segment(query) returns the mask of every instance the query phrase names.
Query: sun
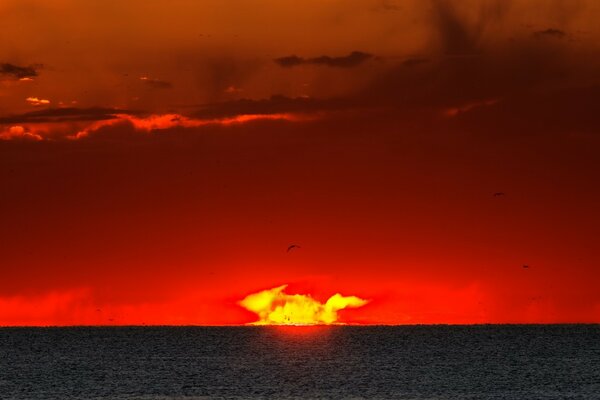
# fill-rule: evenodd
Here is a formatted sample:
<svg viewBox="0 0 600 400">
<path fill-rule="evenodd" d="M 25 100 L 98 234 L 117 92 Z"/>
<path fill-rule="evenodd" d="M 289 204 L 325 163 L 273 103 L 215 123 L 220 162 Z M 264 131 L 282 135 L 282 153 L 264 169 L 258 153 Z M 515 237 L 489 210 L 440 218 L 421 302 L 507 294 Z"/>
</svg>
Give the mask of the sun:
<svg viewBox="0 0 600 400">
<path fill-rule="evenodd" d="M 241 306 L 256 314 L 259 319 L 251 324 L 256 325 L 322 325 L 341 324 L 338 320 L 338 311 L 347 308 L 356 308 L 364 306 L 368 301 L 355 296 L 344 296 L 338 293 L 334 294 L 324 304 L 309 295 L 299 294 L 288 294 L 284 292 L 286 285 L 281 286 L 251 294 L 239 302 Z"/>
</svg>

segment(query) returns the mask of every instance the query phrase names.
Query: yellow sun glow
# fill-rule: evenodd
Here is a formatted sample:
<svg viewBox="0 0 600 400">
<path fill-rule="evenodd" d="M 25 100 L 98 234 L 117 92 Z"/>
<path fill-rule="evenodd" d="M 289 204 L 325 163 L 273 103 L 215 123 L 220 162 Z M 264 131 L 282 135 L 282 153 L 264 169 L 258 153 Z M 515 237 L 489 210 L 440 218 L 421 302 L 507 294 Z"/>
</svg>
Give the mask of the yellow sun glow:
<svg viewBox="0 0 600 400">
<path fill-rule="evenodd" d="M 296 294 L 292 295 L 283 292 L 288 285 L 283 285 L 278 287 L 262 291 L 246 296 L 239 304 L 248 310 L 257 314 L 259 318 L 253 325 L 320 325 L 339 324 L 337 311 L 347 308 L 356 308 L 366 305 L 368 301 L 355 296 L 344 296 L 338 293 L 332 296 L 323 304 L 309 295 Z"/>
</svg>

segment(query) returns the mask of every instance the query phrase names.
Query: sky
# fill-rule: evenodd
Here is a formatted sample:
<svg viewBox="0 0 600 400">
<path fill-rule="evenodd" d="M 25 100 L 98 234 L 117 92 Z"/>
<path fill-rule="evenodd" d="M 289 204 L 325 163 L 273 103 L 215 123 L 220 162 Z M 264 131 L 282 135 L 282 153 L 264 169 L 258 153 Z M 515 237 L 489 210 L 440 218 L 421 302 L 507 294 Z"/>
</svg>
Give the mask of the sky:
<svg viewBox="0 0 600 400">
<path fill-rule="evenodd" d="M 286 285 L 286 295 L 305 294 L 323 303 L 336 294 L 364 299 L 366 306 L 337 311 L 340 322 L 367 324 L 440 324 L 600 322 L 600 184 L 600 4 L 592 0 L 464 0 L 307 0 L 301 3 L 277 0 L 127 0 L 3 0 L 0 4 L 0 286 L 0 325 L 233 325 L 254 322 L 258 316 L 239 305 L 250 294 Z"/>
</svg>

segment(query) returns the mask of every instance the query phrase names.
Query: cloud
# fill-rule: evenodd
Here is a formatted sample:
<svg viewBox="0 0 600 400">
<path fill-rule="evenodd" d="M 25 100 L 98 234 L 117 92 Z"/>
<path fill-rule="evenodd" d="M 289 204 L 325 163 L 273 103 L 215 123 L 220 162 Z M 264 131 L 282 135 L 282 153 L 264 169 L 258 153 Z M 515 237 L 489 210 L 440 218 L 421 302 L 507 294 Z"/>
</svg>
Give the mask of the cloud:
<svg viewBox="0 0 600 400">
<path fill-rule="evenodd" d="M 26 124 L 49 123 L 69 122 L 90 121 L 114 119 L 119 115 L 127 114 L 131 115 L 140 114 L 136 111 L 111 108 L 102 108 L 98 107 L 92 108 L 77 108 L 67 107 L 65 108 L 52 108 L 4 117 L 0 117 L 0 125 L 7 124 Z"/>
<path fill-rule="evenodd" d="M 600 100 L 600 85 L 566 88 L 538 93 L 530 93 L 504 98 L 500 101 L 487 103 L 473 103 L 469 109 L 460 111 L 455 114 L 453 119 L 460 127 L 484 127 L 489 131 L 518 134 L 565 134 L 580 133 L 596 135 L 600 130 L 600 116 L 597 111 Z"/>
<path fill-rule="evenodd" d="M 130 123 L 133 115 L 138 120 L 160 119 L 164 115 L 180 115 L 179 120 L 162 124 L 173 127 L 219 121 L 240 116 L 292 115 L 309 114 L 325 119 L 341 110 L 357 116 L 365 110 L 391 110 L 389 117 L 401 118 L 415 110 L 423 112 L 411 114 L 438 118 L 444 123 L 452 124 L 486 114 L 492 115 L 499 110 L 521 103 L 518 98 L 532 99 L 532 103 L 525 105 L 536 119 L 546 107 L 556 107 L 541 99 L 544 95 L 564 88 L 589 86 L 592 78 L 597 79 L 598 58 L 592 44 L 583 41 L 571 46 L 566 40 L 534 40 L 531 29 L 524 30 L 522 22 L 505 11 L 509 8 L 520 10 L 518 3 L 497 1 L 457 3 L 445 0 L 431 0 L 430 5 L 422 9 L 426 17 L 423 21 L 423 47 L 397 50 L 408 53 L 387 56 L 384 63 L 371 62 L 368 69 L 360 68 L 348 70 L 338 84 L 336 75 L 325 69 L 314 69 L 314 78 L 298 76 L 294 83 L 276 82 L 280 75 L 289 78 L 289 73 L 304 73 L 294 66 L 315 65 L 341 68 L 359 64 L 374 58 L 369 53 L 357 51 L 341 56 L 302 57 L 295 55 L 275 59 L 277 65 L 295 70 L 269 77 L 251 75 L 257 68 L 251 62 L 215 57 L 205 73 L 210 79 L 190 79 L 190 89 L 211 92 L 212 96 L 194 98 L 183 92 L 190 102 L 213 101 L 193 109 L 166 105 L 179 101 L 162 97 L 138 103 L 149 112 L 133 113 L 127 110 L 105 109 L 101 112 L 76 112 L 70 114 L 54 111 L 50 115 L 40 114 L 0 117 L 0 124 L 13 125 L 42 122 L 113 120 Z M 562 27 L 568 32 L 577 32 L 569 19 L 538 25 L 545 29 L 534 33 L 546 37 L 562 37 Z M 170 83 L 149 77 L 143 77 L 139 84 L 165 89 Z M 588 97 L 570 99 L 587 109 Z M 311 79 L 309 91 L 298 84 Z M 250 98 L 227 101 L 221 100 L 244 95 Z M 502 99 L 502 105 L 488 103 L 494 99 Z M 295 97 L 303 92 L 316 97 Z M 179 99 L 179 85 L 172 93 Z M 268 97 L 271 92 L 288 94 Z M 78 126 L 78 130 L 69 134 L 80 132 L 86 126 Z M 108 99 L 105 105 L 116 104 Z M 348 80 L 346 74 L 353 74 L 352 79 Z M 442 118 L 446 115 L 460 118 Z"/>
<path fill-rule="evenodd" d="M 568 46 L 563 40 L 532 40 L 530 32 L 520 34 L 513 29 L 491 29 L 512 23 L 505 12 L 505 7 L 490 1 L 488 7 L 468 9 L 461 7 L 461 3 L 438 0 L 433 2 L 433 13 L 430 21 L 433 40 L 427 50 L 419 50 L 419 56 L 430 60 L 424 68 L 406 68 L 413 64 L 412 59 L 402 61 L 381 72 L 368 84 L 354 95 L 357 101 L 381 108 L 399 106 L 404 110 L 413 109 L 429 110 L 439 115 L 451 109 L 458 113 L 467 105 L 477 104 L 493 99 L 502 99 L 508 101 L 501 107 L 508 107 L 519 102 L 520 96 L 537 100 L 523 107 L 534 110 L 533 114 L 538 115 L 538 110 L 550 105 L 540 97 L 563 89 L 590 86 L 597 82 L 597 71 L 600 66 L 600 58 L 593 45 Z M 571 99 L 587 108 L 588 97 Z M 553 31 L 546 32 L 544 36 L 561 35 Z"/>
<path fill-rule="evenodd" d="M 26 97 L 26 102 L 33 106 L 37 106 L 48 105 L 50 104 L 50 101 L 46 99 L 42 99 L 37 97 L 28 97 L 27 99 Z"/>
<path fill-rule="evenodd" d="M 265 99 L 242 99 L 210 104 L 203 106 L 192 114 L 193 117 L 205 119 L 206 118 L 220 118 L 238 115 L 257 114 L 305 113 L 315 113 L 346 109 L 352 106 L 350 99 L 339 98 L 323 99 L 304 97 L 290 97 L 279 95 L 275 95 Z"/>
<path fill-rule="evenodd" d="M 0 326 L 59 326 L 140 325 L 186 325 L 202 323 L 223 324 L 237 323 L 226 312 L 215 316 L 216 300 L 193 293 L 180 293 L 172 297 L 155 297 L 151 300 L 127 299 L 110 296 L 110 300 L 103 299 L 102 290 L 82 285 L 77 287 L 44 291 L 29 291 L 25 294 L 0 295 Z"/>
<path fill-rule="evenodd" d="M 478 3 L 476 7 L 471 6 L 473 11 L 476 15 L 475 20 L 470 20 L 461 13 L 459 9 L 461 3 L 444 0 L 432 0 L 432 9 L 433 13 L 432 17 L 434 32 L 436 32 L 443 53 L 449 56 L 471 56 L 480 54 L 482 49 L 482 41 L 485 31 L 491 23 L 496 22 L 504 15 L 506 10 L 510 3 L 502 0 L 494 0 Z"/>
<path fill-rule="evenodd" d="M 66 319 L 68 324 L 74 324 L 80 322 L 77 318 L 81 316 L 82 311 L 88 309 L 93 309 L 90 300 L 89 290 L 83 289 L 75 289 L 67 291 L 55 291 L 41 295 L 35 296 L 22 296 L 0 297 L 0 326 L 9 326 L 53 325 L 57 319 Z"/>
<path fill-rule="evenodd" d="M 310 325 L 339 323 L 338 318 L 338 311 L 347 308 L 357 308 L 366 305 L 368 301 L 355 296 L 343 296 L 338 293 L 332 296 L 323 304 L 309 295 L 298 294 L 292 295 L 283 292 L 288 285 L 283 285 L 278 287 L 262 291 L 246 296 L 239 304 L 248 310 L 257 314 L 260 319 L 253 324 L 260 325 Z"/>
<path fill-rule="evenodd" d="M 199 71 L 200 75 L 195 78 L 195 84 L 196 90 L 206 93 L 206 97 L 207 101 L 214 102 L 220 101 L 226 98 L 231 98 L 231 94 L 240 93 L 236 90 L 245 86 L 248 81 L 253 79 L 254 74 L 260 70 L 261 64 L 254 60 L 244 60 L 227 57 L 212 57 L 203 61 Z M 232 87 L 235 91 L 227 91 Z"/>
<path fill-rule="evenodd" d="M 467 112 L 478 107 L 489 106 L 496 104 L 500 100 L 496 99 L 489 99 L 487 100 L 479 101 L 467 103 L 459 106 L 447 108 L 443 113 L 446 117 L 455 117 L 460 114 Z"/>
<path fill-rule="evenodd" d="M 80 139 L 92 136 L 109 128 L 117 126 L 128 125 L 136 132 L 149 132 L 177 128 L 193 128 L 212 125 L 226 126 L 243 124 L 255 121 L 308 121 L 317 117 L 303 113 L 283 112 L 251 113 L 240 113 L 233 115 L 192 115 L 188 116 L 176 113 L 157 114 L 107 108 L 90 108 L 86 109 L 70 108 L 58 108 L 32 112 L 0 118 L 0 125 L 13 125 L 0 133 L 0 139 L 9 140 L 26 138 L 38 140 L 53 139 Z"/>
<path fill-rule="evenodd" d="M 37 69 L 36 71 L 36 66 L 31 66 L 25 67 L 12 64 L 8 63 L 2 63 L 0 66 L 0 75 L 7 75 L 17 79 L 32 78 L 38 76 Z"/>
<path fill-rule="evenodd" d="M 355 67 L 374 57 L 372 54 L 359 51 L 354 51 L 346 56 L 334 57 L 324 55 L 319 57 L 309 58 L 307 59 L 294 55 L 277 58 L 273 61 L 282 67 L 287 68 L 303 65 L 321 65 L 331 67 L 346 68 Z"/>
<path fill-rule="evenodd" d="M 148 133 L 154 131 L 178 128 L 195 128 L 205 126 L 216 125 L 225 126 L 242 124 L 255 121 L 272 121 L 276 120 L 297 121 L 308 120 L 309 118 L 305 116 L 288 113 L 280 113 L 276 114 L 243 114 L 230 117 L 207 119 L 192 118 L 177 114 L 153 114 L 145 116 L 135 116 L 126 114 L 120 115 L 116 115 L 114 119 L 103 121 L 98 121 L 87 126 L 73 135 L 68 136 L 69 139 L 81 139 L 89 137 L 100 131 L 104 128 L 125 124 L 132 126 L 135 131 Z"/>
<path fill-rule="evenodd" d="M 42 136 L 36 133 L 31 132 L 26 128 L 17 124 L 16 126 L 12 126 L 4 130 L 0 130 L 0 140 L 30 140 L 39 141 L 44 140 Z"/>
<path fill-rule="evenodd" d="M 566 32 L 563 31 L 555 28 L 547 28 L 549 29 L 533 32 L 533 36 L 539 39 L 547 37 L 550 38 L 562 39 L 562 38 L 566 37 Z"/>
<path fill-rule="evenodd" d="M 237 87 L 234 85 L 229 85 L 224 91 L 225 93 L 232 94 L 240 93 L 244 91 L 242 88 Z"/>
<path fill-rule="evenodd" d="M 150 87 L 158 89 L 169 89 L 173 87 L 172 83 L 170 82 L 157 79 L 150 78 L 146 76 L 143 76 L 139 78 L 143 83 Z"/>
<path fill-rule="evenodd" d="M 466 55 L 478 53 L 477 32 L 469 28 L 459 17 L 453 4 L 443 0 L 434 0 L 433 7 L 434 17 L 437 23 L 435 25 L 439 31 L 439 35 L 444 53 L 450 55 Z"/>
</svg>

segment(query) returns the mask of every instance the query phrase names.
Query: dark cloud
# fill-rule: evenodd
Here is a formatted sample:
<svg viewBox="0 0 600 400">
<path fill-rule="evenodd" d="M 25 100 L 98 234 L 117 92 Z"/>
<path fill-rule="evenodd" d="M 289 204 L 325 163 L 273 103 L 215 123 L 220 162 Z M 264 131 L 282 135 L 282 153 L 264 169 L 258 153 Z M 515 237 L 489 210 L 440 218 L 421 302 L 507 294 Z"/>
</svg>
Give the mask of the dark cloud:
<svg viewBox="0 0 600 400">
<path fill-rule="evenodd" d="M 505 4 L 493 1 L 478 4 L 478 8 L 469 9 L 461 3 L 441 0 L 432 0 L 431 31 L 435 40 L 427 51 L 421 51 L 418 58 L 405 59 L 378 74 L 373 80 L 356 94 L 357 99 L 374 107 L 395 107 L 403 109 L 426 109 L 436 112 L 450 108 L 460 109 L 473 104 L 486 104 L 492 100 L 523 97 L 534 98 L 536 93 L 591 85 L 598 82 L 597 69 L 600 65 L 600 59 L 594 49 L 572 48 L 557 40 L 532 40 L 530 35 L 520 37 L 497 32 L 494 28 L 503 24 L 507 14 Z M 554 29 L 543 31 L 543 35 L 553 37 L 562 34 Z M 570 101 L 588 104 L 590 96 L 583 98 L 572 97 Z M 541 109 L 549 108 L 550 104 L 542 102 L 528 106 Z M 422 63 L 429 59 L 425 68 L 408 68 Z"/>
<path fill-rule="evenodd" d="M 239 89 L 243 88 L 247 80 L 251 78 L 260 65 L 253 60 L 239 60 L 229 57 L 217 57 L 206 60 L 203 64 L 203 77 L 198 79 L 197 83 L 198 89 L 206 93 L 209 102 L 217 102 L 221 101 L 232 93 L 227 90 L 232 87 Z"/>
<path fill-rule="evenodd" d="M 205 106 L 190 115 L 195 118 L 218 118 L 229 117 L 238 115 L 259 114 L 298 113 L 311 113 L 325 111 L 345 109 L 350 107 L 354 104 L 354 99 L 346 98 L 321 99 L 300 97 L 294 98 L 278 95 L 265 99 L 254 100 L 248 99 L 243 99 L 211 104 Z"/>
<path fill-rule="evenodd" d="M 288 56 L 277 58 L 274 61 L 279 65 L 283 67 L 292 67 L 304 64 L 307 62 L 304 58 L 299 57 L 295 55 L 290 55 L 292 56 Z"/>
<path fill-rule="evenodd" d="M 477 15 L 475 19 L 470 19 L 465 16 L 467 14 L 460 10 L 461 3 L 445 0 L 433 0 L 432 5 L 434 29 L 437 33 L 442 52 L 449 56 L 471 56 L 481 54 L 483 44 L 482 39 L 486 30 L 490 24 L 498 21 L 504 15 L 509 5 L 508 1 L 493 0 L 482 2 L 474 10 Z"/>
<path fill-rule="evenodd" d="M 437 0 L 433 2 L 434 8 L 434 13 L 435 25 L 438 29 L 442 47 L 444 53 L 450 55 L 471 55 L 479 52 L 477 40 L 478 36 L 477 30 L 471 29 L 461 20 L 454 5 L 444 0 Z"/>
<path fill-rule="evenodd" d="M 145 77 L 141 77 L 140 80 L 146 85 L 153 88 L 160 89 L 169 89 L 173 87 L 172 83 L 167 81 L 156 79 Z"/>
<path fill-rule="evenodd" d="M 17 79 L 26 78 L 30 78 L 35 77 L 38 75 L 37 71 L 36 66 L 31 66 L 25 67 L 12 64 L 8 63 L 2 63 L 0 66 L 0 75 L 6 75 L 11 76 Z"/>
<path fill-rule="evenodd" d="M 357 66 L 374 57 L 372 54 L 359 51 L 354 51 L 346 56 L 337 57 L 325 56 L 327 55 L 311 58 L 304 58 L 294 55 L 277 58 L 274 61 L 279 65 L 286 68 L 289 68 L 302 65 L 319 65 L 342 68 L 348 68 Z"/>
<path fill-rule="evenodd" d="M 545 135 L 553 133 L 572 134 L 576 133 L 595 134 L 600 130 L 600 115 L 597 110 L 600 103 L 600 85 L 574 87 L 524 94 L 508 97 L 492 105 L 485 107 L 478 107 L 457 116 L 456 121 L 458 125 L 478 129 L 484 128 L 492 132 L 500 132 L 505 135 L 513 134 L 532 135 Z"/>
<path fill-rule="evenodd" d="M 503 4 L 493 0 L 472 10 L 459 3 L 441 0 L 430 0 L 434 6 L 430 15 L 431 32 L 437 40 L 429 48 L 416 51 L 412 56 L 373 65 L 378 73 L 361 87 L 334 98 L 273 96 L 269 98 L 222 101 L 224 92 L 234 83 L 236 88 L 245 80 L 253 66 L 228 59 L 216 59 L 207 68 L 209 79 L 197 83 L 212 94 L 208 104 L 191 108 L 181 116 L 200 120 L 224 118 L 245 115 L 291 113 L 322 114 L 326 117 L 339 115 L 338 111 L 392 111 L 393 116 L 400 119 L 438 116 L 443 124 L 474 120 L 485 114 L 497 126 L 507 126 L 507 131 L 515 131 L 506 124 L 519 125 L 519 119 L 527 121 L 527 112 L 520 113 L 520 109 L 531 110 L 531 121 L 541 121 L 544 114 L 551 113 L 555 117 L 565 110 L 577 121 L 587 121 L 592 128 L 599 125 L 592 110 L 598 99 L 592 90 L 584 96 L 565 96 L 568 100 L 566 104 L 559 103 L 560 96 L 552 103 L 543 97 L 559 89 L 589 86 L 592 79 L 597 79 L 597 72 L 582 74 L 584 70 L 591 71 L 600 64 L 600 60 L 595 53 L 571 49 L 564 41 L 544 40 L 532 40 L 531 30 L 522 36 L 505 37 L 491 29 L 505 16 Z M 115 118 L 115 114 L 132 114 L 125 110 L 103 109 L 82 110 L 78 109 L 52 109 L 49 116 L 42 111 L 0 118 L 0 124 L 54 121 L 90 121 Z M 342 57 L 325 56 L 304 58 L 295 55 L 274 59 L 279 66 L 290 68 L 303 65 L 320 65 L 340 68 L 353 66 L 374 58 L 371 54 L 356 51 Z M 541 36 L 558 37 L 565 32 L 552 28 L 539 32 Z M 449 123 L 447 110 L 459 110 Z M 145 83 L 151 85 L 162 81 L 146 78 Z M 568 129 L 567 123 L 554 124 Z M 355 73 L 371 72 L 358 69 Z M 511 114 L 512 106 L 519 107 Z M 183 106 L 172 109 L 182 110 Z"/>
<path fill-rule="evenodd" d="M 548 37 L 560 39 L 566 37 L 566 32 L 563 31 L 555 28 L 547 28 L 549 29 L 534 32 L 533 35 L 537 38 L 541 38 Z"/>
<path fill-rule="evenodd" d="M 111 108 L 93 107 L 95 108 L 52 108 L 20 114 L 0 117 L 0 124 L 17 124 L 40 123 L 75 122 L 80 121 L 97 121 L 117 118 L 118 114 L 136 115 L 141 113 L 136 111 Z"/>
</svg>

